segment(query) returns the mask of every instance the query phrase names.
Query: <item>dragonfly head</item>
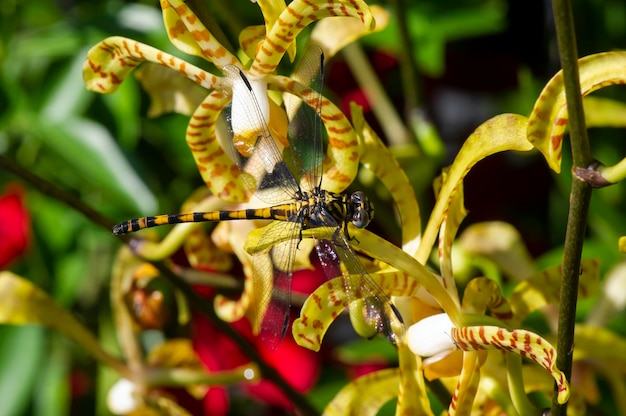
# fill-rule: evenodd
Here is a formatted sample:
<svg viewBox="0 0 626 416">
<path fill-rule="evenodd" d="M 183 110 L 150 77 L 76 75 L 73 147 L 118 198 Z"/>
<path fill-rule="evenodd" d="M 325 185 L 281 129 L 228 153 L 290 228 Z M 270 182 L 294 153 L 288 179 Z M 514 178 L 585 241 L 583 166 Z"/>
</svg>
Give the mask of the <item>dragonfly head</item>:
<svg viewBox="0 0 626 416">
<path fill-rule="evenodd" d="M 358 228 L 363 228 L 367 226 L 374 217 L 374 206 L 365 195 L 362 191 L 355 191 L 351 196 L 350 201 L 352 206 L 352 210 L 351 223 Z"/>
</svg>

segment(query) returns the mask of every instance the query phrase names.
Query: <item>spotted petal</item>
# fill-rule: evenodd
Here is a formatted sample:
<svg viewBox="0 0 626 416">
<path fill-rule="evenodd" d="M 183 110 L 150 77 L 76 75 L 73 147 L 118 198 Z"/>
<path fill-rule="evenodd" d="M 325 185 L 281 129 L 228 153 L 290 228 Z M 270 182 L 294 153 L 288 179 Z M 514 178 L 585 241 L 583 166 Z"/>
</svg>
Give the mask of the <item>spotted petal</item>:
<svg viewBox="0 0 626 416">
<path fill-rule="evenodd" d="M 221 79 L 172 55 L 168 54 L 150 46 L 124 37 L 109 37 L 96 45 L 89 50 L 86 61 L 83 67 L 83 77 L 86 85 L 89 90 L 101 93 L 111 93 L 116 91 L 127 76 L 139 65 L 144 62 L 153 62 L 177 71 L 193 81 L 208 89 L 224 88 L 226 86 Z"/>
<path fill-rule="evenodd" d="M 528 121 L 527 138 L 536 148 L 542 152 L 548 164 L 555 172 L 559 173 L 561 168 L 562 151 L 561 151 L 563 135 L 568 121 L 568 114 L 565 97 L 562 71 L 559 71 L 546 85 L 537 100 Z M 578 60 L 579 66 L 581 94 L 585 96 L 596 90 L 607 86 L 626 83 L 626 52 L 608 52 L 591 55 Z"/>
<path fill-rule="evenodd" d="M 541 337 L 529 331 L 519 329 L 510 331 L 494 326 L 477 326 L 471 327 L 452 328 L 451 335 L 458 347 L 465 351 L 476 351 L 484 349 L 495 349 L 512 352 L 530 359 L 540 365 L 551 374 L 557 383 L 558 391 L 558 402 L 562 404 L 567 402 L 570 393 L 569 386 L 564 374 L 556 368 L 556 351 L 553 346 Z"/>
<path fill-rule="evenodd" d="M 309 0 L 294 0 L 289 5 L 280 15 L 266 36 L 265 40 L 261 45 L 249 72 L 254 76 L 261 76 L 273 73 L 285 52 L 293 42 L 302 29 L 311 23 L 324 17 L 339 16 L 350 16 L 358 19 L 367 27 L 373 29 L 375 24 L 370 10 L 366 3 L 361 0 L 345 1 Z"/>
<path fill-rule="evenodd" d="M 348 306 L 350 297 L 346 290 L 343 277 L 338 277 L 317 288 L 306 300 L 301 309 L 300 316 L 293 324 L 293 337 L 300 346 L 316 351 L 319 351 L 324 336 L 330 325 L 343 311 Z M 405 291 L 417 291 L 416 282 L 400 272 L 371 273 L 372 280 L 381 288 L 383 292 L 391 296 L 399 295 L 402 288 L 413 287 Z M 357 328 L 358 331 L 366 331 L 370 328 Z"/>
<path fill-rule="evenodd" d="M 170 40 L 178 49 L 188 54 L 202 57 L 213 63 L 220 69 L 227 65 L 232 65 L 239 64 L 238 59 L 225 48 L 207 29 L 183 0 L 161 0 L 161 4 L 164 20 Z"/>
</svg>

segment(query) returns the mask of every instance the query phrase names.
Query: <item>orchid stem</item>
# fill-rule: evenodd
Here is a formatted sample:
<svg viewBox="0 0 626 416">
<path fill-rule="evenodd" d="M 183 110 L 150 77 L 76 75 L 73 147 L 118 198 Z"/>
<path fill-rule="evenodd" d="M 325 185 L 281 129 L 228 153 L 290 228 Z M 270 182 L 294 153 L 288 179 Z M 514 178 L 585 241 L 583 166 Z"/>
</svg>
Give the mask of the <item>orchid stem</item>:
<svg viewBox="0 0 626 416">
<path fill-rule="evenodd" d="M 390 99 L 361 46 L 356 42 L 346 46 L 342 51 L 347 63 L 351 70 L 353 75 L 370 103 L 372 110 L 379 122 L 385 137 L 391 146 L 405 145 L 411 142 L 410 134 L 408 130 L 405 126 L 402 119 L 395 109 Z"/>
<path fill-rule="evenodd" d="M 568 381 L 571 379 L 575 320 L 581 257 L 591 194 L 591 186 L 575 178 L 571 181 L 570 206 L 565 237 L 563 257 L 562 282 L 560 293 L 560 304 L 558 328 L 557 359 L 557 366 L 565 375 Z M 573 167 L 588 167 L 592 160 L 585 123 L 577 61 L 577 50 L 571 1 L 565 0 L 552 0 L 559 54 L 562 67 L 569 121 Z M 567 411 L 567 404 L 560 405 L 557 401 L 557 391 L 555 386 L 551 412 L 551 416 L 565 415 Z"/>
</svg>

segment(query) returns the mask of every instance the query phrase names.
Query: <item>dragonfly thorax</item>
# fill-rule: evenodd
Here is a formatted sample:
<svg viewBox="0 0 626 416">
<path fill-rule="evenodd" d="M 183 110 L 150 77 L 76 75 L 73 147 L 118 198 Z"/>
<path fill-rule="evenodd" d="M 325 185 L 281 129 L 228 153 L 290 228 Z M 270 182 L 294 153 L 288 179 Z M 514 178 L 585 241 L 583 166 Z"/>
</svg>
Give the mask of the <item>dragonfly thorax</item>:
<svg viewBox="0 0 626 416">
<path fill-rule="evenodd" d="M 311 206 L 311 217 L 314 223 L 318 216 L 319 210 L 324 210 L 333 217 L 337 224 L 347 225 L 349 222 L 358 228 L 363 228 L 367 226 L 374 217 L 374 208 L 372 204 L 362 191 L 356 191 L 350 195 L 346 194 L 335 193 L 317 188 L 309 195 L 305 194 L 309 199 Z"/>
</svg>

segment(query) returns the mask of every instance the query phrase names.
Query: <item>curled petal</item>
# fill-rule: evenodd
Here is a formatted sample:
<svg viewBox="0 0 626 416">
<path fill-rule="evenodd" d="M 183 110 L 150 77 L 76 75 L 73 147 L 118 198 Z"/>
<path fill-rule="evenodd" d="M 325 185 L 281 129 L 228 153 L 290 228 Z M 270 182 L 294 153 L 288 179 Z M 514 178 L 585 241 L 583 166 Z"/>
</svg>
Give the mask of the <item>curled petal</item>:
<svg viewBox="0 0 626 416">
<path fill-rule="evenodd" d="M 241 48 L 244 52 L 250 59 L 254 59 L 257 51 L 258 46 L 265 38 L 266 33 L 265 26 L 261 25 L 257 25 L 255 26 L 249 26 L 243 29 L 239 34 L 239 43 Z"/>
<path fill-rule="evenodd" d="M 462 308 L 464 312 L 480 314 L 484 314 L 487 308 L 489 308 L 491 316 L 504 322 L 509 322 L 513 317 L 513 313 L 508 301 L 503 297 L 498 284 L 494 281 L 488 278 L 473 278 L 466 286 L 463 297 Z"/>
<path fill-rule="evenodd" d="M 140 83 L 143 89 L 150 96 L 150 106 L 148 110 L 148 117 L 155 118 L 166 113 L 173 112 L 184 115 L 190 116 L 207 95 L 207 90 L 192 81 L 178 72 L 171 71 L 167 68 L 150 62 L 140 66 L 137 70 L 135 76 Z"/>
<path fill-rule="evenodd" d="M 562 274 L 561 269 L 562 265 L 558 265 L 545 270 L 530 277 L 518 284 L 508 299 L 510 305 L 513 312 L 514 325 L 521 323 L 530 312 L 541 308 L 547 304 L 559 304 L 561 280 Z M 582 259 L 581 264 L 578 291 L 578 296 L 582 299 L 587 297 L 594 293 L 599 281 L 600 265 L 599 261 L 595 259 Z"/>
<path fill-rule="evenodd" d="M 556 351 L 553 346 L 537 334 L 521 329 L 510 331 L 494 326 L 477 326 L 473 327 L 451 328 L 451 334 L 458 347 L 466 351 L 476 351 L 484 349 L 496 349 L 513 352 L 530 359 L 540 365 L 550 373 L 557 383 L 558 391 L 558 402 L 562 404 L 567 402 L 570 393 L 569 386 L 564 374 L 556 368 Z"/>
<path fill-rule="evenodd" d="M 533 148 L 526 138 L 527 119 L 521 115 L 511 114 L 501 114 L 481 124 L 467 139 L 450 167 L 446 178 L 442 185 L 434 208 L 430 217 L 422 238 L 422 242 L 416 255 L 417 260 L 422 263 L 426 262 L 433 246 L 442 221 L 447 210 L 451 203 L 454 193 L 458 191 L 460 183 L 474 165 L 481 160 L 493 154 L 507 150 L 522 151 L 528 151 Z"/>
<path fill-rule="evenodd" d="M 193 81 L 208 89 L 222 88 L 225 86 L 221 79 L 174 56 L 142 43 L 123 37 L 109 37 L 96 45 L 89 50 L 86 61 L 83 67 L 83 76 L 86 86 L 89 90 L 101 93 L 111 93 L 117 90 L 126 77 L 142 62 L 153 62 L 177 71 Z"/>
<path fill-rule="evenodd" d="M 451 198 L 448 208 L 442 218 L 439 235 L 438 248 L 438 253 L 442 283 L 444 287 L 454 301 L 459 304 L 458 294 L 452 268 L 452 248 L 455 236 L 463 220 L 466 216 L 467 212 L 464 206 L 464 198 L 463 183 L 460 181 L 456 191 Z M 435 193 L 438 194 L 440 190 L 441 184 L 445 179 L 447 175 L 447 169 L 444 169 L 443 173 L 435 182 Z"/>
<path fill-rule="evenodd" d="M 250 69 L 251 73 L 257 75 L 267 75 L 274 72 L 284 53 L 291 45 L 302 29 L 311 23 L 324 17 L 337 16 L 350 16 L 358 19 L 368 28 L 373 29 L 375 24 L 369 8 L 366 3 L 361 0 L 346 1 L 306 0 L 294 0 L 289 5 L 280 15 L 268 33 L 265 40 L 262 44 Z"/>
<path fill-rule="evenodd" d="M 488 221 L 469 225 L 461 234 L 459 240 L 463 248 L 468 254 L 476 256 L 484 256 L 495 263 L 507 275 L 518 281 L 525 279 L 535 272 L 534 261 L 525 245 L 521 235 L 517 229 L 510 224 L 500 221 Z"/>
<path fill-rule="evenodd" d="M 450 416 L 461 414 L 470 414 L 478 388 L 479 380 L 480 382 L 479 358 L 476 352 L 470 352 L 463 355 L 463 364 L 461 373 L 451 402 L 448 409 Z"/>
<path fill-rule="evenodd" d="M 219 68 L 229 65 L 234 65 L 239 63 L 238 59 L 219 43 L 215 37 L 211 34 L 183 0 L 161 0 L 164 21 L 170 41 L 180 50 L 186 53 L 202 57 L 208 60 L 214 64 Z"/>
<path fill-rule="evenodd" d="M 536 102 L 528 121 L 527 138 L 536 148 L 542 152 L 549 166 L 556 172 L 560 173 L 562 156 L 561 149 L 563 136 L 568 120 L 568 115 L 565 97 L 562 71 L 559 71 L 546 85 Z M 591 55 L 578 60 L 579 66 L 581 94 L 585 96 L 596 90 L 607 86 L 626 83 L 626 52 L 608 52 Z"/>
<path fill-rule="evenodd" d="M 330 325 L 349 304 L 343 277 L 339 277 L 331 280 L 320 286 L 309 296 L 303 305 L 299 318 L 294 321 L 292 330 L 294 339 L 301 346 L 316 351 L 320 349 L 323 337 Z M 393 295 L 400 294 L 393 291 L 406 286 L 413 279 L 408 279 L 405 275 L 396 272 L 386 273 L 381 272 L 371 274 L 372 279 L 386 294 Z"/>
<path fill-rule="evenodd" d="M 216 124 L 219 116 L 228 101 L 228 96 L 220 91 L 212 91 L 195 111 L 187 127 L 186 136 L 187 143 L 192 153 L 199 171 L 209 190 L 221 200 L 231 202 L 243 202 L 249 199 L 249 190 L 242 180 L 242 174 L 237 166 L 223 149 L 217 139 L 216 132 Z"/>
<path fill-rule="evenodd" d="M 389 400 L 397 396 L 398 392 L 398 383 L 399 369 L 386 369 L 379 371 L 370 373 L 355 380 L 344 387 L 326 407 L 323 414 L 326 416 L 345 415 L 376 415 L 381 407 Z"/>
<path fill-rule="evenodd" d="M 265 34 L 270 32 L 283 11 L 287 8 L 284 0 L 256 0 L 260 8 L 264 18 L 265 26 L 262 26 L 263 30 L 263 37 L 261 41 L 265 40 Z M 287 51 L 290 61 L 295 60 L 296 48 L 296 43 L 295 40 L 289 46 Z M 252 58 L 257 54 L 253 53 L 248 55 Z"/>
<path fill-rule="evenodd" d="M 324 50 L 326 56 L 329 58 L 333 56 L 346 46 L 364 36 L 373 32 L 382 30 L 388 25 L 390 17 L 389 12 L 382 7 L 374 4 L 370 9 L 376 23 L 375 29 L 368 28 L 360 21 L 350 17 L 339 17 L 331 19 L 323 19 L 316 24 L 311 34 L 310 41 L 321 46 Z"/>
</svg>

